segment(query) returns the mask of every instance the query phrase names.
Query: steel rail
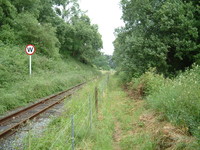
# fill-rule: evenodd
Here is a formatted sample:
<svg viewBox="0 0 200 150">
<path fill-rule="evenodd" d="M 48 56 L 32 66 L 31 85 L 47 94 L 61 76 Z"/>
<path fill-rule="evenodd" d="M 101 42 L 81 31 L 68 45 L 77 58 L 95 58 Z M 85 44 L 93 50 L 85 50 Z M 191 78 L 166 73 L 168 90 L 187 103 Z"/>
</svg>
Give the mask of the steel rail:
<svg viewBox="0 0 200 150">
<path fill-rule="evenodd" d="M 21 110 L 18 111 L 4 117 L 0 119 L 0 127 L 5 126 L 11 126 L 6 129 L 0 132 L 0 139 L 6 136 L 7 134 L 16 132 L 15 129 L 19 127 L 21 125 L 29 120 L 34 118 L 42 113 L 47 110 L 64 100 L 67 96 L 68 97 L 73 94 L 75 89 L 80 88 L 83 84 L 87 83 L 85 82 L 80 84 L 79 84 L 70 88 L 66 90 L 53 95 L 46 98 Z M 31 115 L 30 112 L 27 112 L 33 109 L 37 110 L 38 107 L 42 105 L 43 104 L 47 105 L 43 108 L 41 108 L 41 110 L 33 112 Z M 19 121 L 20 122 L 14 123 L 12 122 L 13 120 L 21 118 L 20 117 L 20 115 L 24 115 L 26 116 Z M 71 91 L 72 91 L 72 93 L 68 93 Z M 57 97 L 59 98 L 57 100 L 56 97 Z M 14 125 L 11 125 L 9 124 L 13 124 Z M 28 115 L 28 116 L 25 115 L 29 114 Z M 63 94 L 64 96 L 61 95 Z M 58 96 L 63 96 L 61 97 Z"/>
</svg>

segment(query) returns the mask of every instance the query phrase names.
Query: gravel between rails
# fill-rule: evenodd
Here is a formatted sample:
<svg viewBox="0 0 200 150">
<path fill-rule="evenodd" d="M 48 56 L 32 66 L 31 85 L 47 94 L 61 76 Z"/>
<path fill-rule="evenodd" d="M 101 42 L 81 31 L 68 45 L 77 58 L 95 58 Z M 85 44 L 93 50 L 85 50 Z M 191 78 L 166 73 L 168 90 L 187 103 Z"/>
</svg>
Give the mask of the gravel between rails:
<svg viewBox="0 0 200 150">
<path fill-rule="evenodd" d="M 24 140 L 27 136 L 28 138 L 29 133 L 34 133 L 40 136 L 52 119 L 61 114 L 63 110 L 64 103 L 63 102 L 55 106 L 49 110 L 40 115 L 36 118 L 30 121 L 24 126 L 18 129 L 18 131 L 4 140 L 1 140 L 0 143 L 0 150 L 22 150 L 25 148 L 26 144 L 25 145 Z"/>
</svg>

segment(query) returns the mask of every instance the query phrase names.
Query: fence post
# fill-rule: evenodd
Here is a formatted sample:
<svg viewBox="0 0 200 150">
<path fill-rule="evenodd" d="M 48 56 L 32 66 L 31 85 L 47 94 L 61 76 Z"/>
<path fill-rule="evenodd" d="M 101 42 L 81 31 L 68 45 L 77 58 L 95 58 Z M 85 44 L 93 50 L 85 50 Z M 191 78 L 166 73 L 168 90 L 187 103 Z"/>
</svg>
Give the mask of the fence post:
<svg viewBox="0 0 200 150">
<path fill-rule="evenodd" d="M 90 129 L 92 129 L 92 109 L 91 96 L 89 96 L 89 119 Z"/>
<path fill-rule="evenodd" d="M 95 88 L 95 105 L 96 111 L 98 114 L 98 90 L 96 86 Z"/>
<path fill-rule="evenodd" d="M 71 132 L 72 146 L 72 150 L 74 150 L 75 146 L 73 145 L 75 145 L 74 132 L 74 115 L 72 115 L 71 118 Z"/>
<path fill-rule="evenodd" d="M 108 88 L 110 76 L 110 74 L 108 74 L 106 84 L 106 94 L 108 92 Z"/>
</svg>

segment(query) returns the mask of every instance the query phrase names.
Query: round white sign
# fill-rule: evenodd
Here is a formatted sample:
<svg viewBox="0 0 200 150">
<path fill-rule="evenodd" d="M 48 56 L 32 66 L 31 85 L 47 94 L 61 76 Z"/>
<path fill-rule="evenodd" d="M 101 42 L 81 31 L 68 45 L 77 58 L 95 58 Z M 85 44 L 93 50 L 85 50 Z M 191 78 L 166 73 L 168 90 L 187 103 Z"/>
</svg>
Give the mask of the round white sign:
<svg viewBox="0 0 200 150">
<path fill-rule="evenodd" d="M 25 50 L 28 55 L 33 55 L 34 54 L 36 50 L 34 46 L 34 45 L 29 44 L 29 45 L 26 46 Z"/>
</svg>

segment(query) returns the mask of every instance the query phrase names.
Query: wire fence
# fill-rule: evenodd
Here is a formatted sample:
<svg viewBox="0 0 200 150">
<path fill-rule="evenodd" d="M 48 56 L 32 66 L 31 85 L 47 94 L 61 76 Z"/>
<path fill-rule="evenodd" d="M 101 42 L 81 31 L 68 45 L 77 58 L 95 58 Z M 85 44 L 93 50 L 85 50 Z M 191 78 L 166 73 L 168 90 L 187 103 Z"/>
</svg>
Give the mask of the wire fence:
<svg viewBox="0 0 200 150">
<path fill-rule="evenodd" d="M 87 93 L 87 99 L 85 99 L 78 101 L 69 108 L 67 108 L 69 112 L 68 113 L 67 119 L 66 119 L 60 121 L 66 121 L 60 125 L 63 125 L 55 128 L 50 129 L 55 131 L 53 132 L 54 134 L 56 129 L 57 130 L 55 135 L 54 136 L 53 143 L 51 138 L 50 142 L 51 141 L 50 147 L 48 148 L 49 150 L 62 149 L 74 150 L 77 146 L 78 147 L 80 142 L 89 136 L 95 125 L 95 120 L 97 119 L 99 106 L 102 102 L 107 92 L 107 90 L 109 79 L 109 74 L 105 75 L 107 76 L 102 77 L 102 78 L 97 84 L 94 88 L 94 90 L 89 90 L 93 92 Z M 71 100 L 69 103 L 73 103 Z M 41 147 L 38 144 L 37 147 Z"/>
</svg>

